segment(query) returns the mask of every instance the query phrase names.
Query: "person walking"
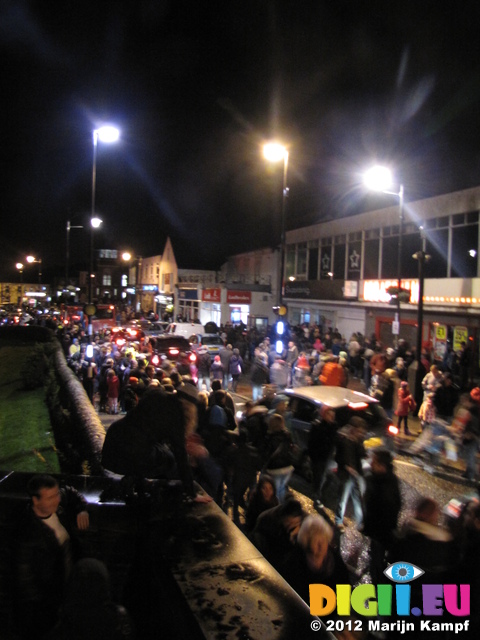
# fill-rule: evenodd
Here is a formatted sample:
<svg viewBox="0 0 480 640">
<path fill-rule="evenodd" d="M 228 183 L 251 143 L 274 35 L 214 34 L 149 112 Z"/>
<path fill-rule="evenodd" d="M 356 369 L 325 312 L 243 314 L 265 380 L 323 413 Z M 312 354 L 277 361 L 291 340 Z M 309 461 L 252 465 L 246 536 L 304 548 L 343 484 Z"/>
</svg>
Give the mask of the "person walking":
<svg viewBox="0 0 480 640">
<path fill-rule="evenodd" d="M 230 360 L 229 369 L 232 380 L 232 391 L 235 392 L 237 391 L 238 383 L 243 370 L 244 365 L 243 360 L 238 349 L 234 347 L 232 356 Z"/>
<path fill-rule="evenodd" d="M 349 498 L 351 498 L 354 511 L 354 518 L 358 527 L 363 523 L 363 506 L 362 501 L 365 483 L 362 464 L 362 460 L 367 456 L 363 444 L 367 431 L 367 424 L 362 418 L 355 416 L 350 419 L 350 423 L 341 429 L 338 433 L 336 444 L 337 475 L 340 483 L 338 499 L 335 511 L 335 526 L 342 533 L 345 529 L 343 521 L 346 508 Z"/>
</svg>

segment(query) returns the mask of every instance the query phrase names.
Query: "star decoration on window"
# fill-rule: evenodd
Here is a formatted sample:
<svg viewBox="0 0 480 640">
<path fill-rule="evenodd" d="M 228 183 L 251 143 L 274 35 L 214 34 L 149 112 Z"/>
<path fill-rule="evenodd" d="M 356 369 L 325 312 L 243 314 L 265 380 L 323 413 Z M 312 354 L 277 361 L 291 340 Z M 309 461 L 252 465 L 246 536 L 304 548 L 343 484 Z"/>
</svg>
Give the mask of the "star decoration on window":
<svg viewBox="0 0 480 640">
<path fill-rule="evenodd" d="M 331 259 L 330 255 L 326 254 L 324 254 L 322 258 L 322 270 L 324 271 L 328 271 L 330 268 L 330 263 Z"/>
<path fill-rule="evenodd" d="M 358 270 L 360 265 L 360 254 L 357 253 L 355 249 L 354 250 L 350 255 L 349 257 L 350 263 L 350 268 L 353 270 Z"/>
</svg>

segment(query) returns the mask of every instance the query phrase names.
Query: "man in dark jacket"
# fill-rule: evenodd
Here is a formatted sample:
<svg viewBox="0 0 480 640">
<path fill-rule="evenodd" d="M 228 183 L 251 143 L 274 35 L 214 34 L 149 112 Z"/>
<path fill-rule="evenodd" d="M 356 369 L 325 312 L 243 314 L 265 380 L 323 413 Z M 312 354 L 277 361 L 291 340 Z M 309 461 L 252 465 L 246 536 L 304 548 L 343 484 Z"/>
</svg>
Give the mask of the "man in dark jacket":
<svg viewBox="0 0 480 640">
<path fill-rule="evenodd" d="M 381 579 L 384 568 L 384 560 L 385 554 L 392 545 L 402 502 L 398 480 L 394 473 L 392 455 L 388 450 L 379 448 L 373 452 L 371 463 L 371 475 L 366 478 L 366 489 L 364 499 L 364 522 L 363 533 L 371 538 L 371 547 L 370 551 L 371 559 L 370 567 L 372 582 L 378 583 Z"/>
<path fill-rule="evenodd" d="M 338 467 L 337 474 L 340 483 L 339 496 L 335 512 L 335 525 L 340 532 L 344 531 L 343 519 L 349 498 L 353 499 L 354 517 L 359 527 L 363 521 L 363 515 L 362 496 L 364 484 L 362 461 L 366 454 L 363 444 L 367 430 L 367 423 L 360 417 L 355 416 L 350 419 L 350 423 L 339 431 L 336 443 L 336 459 Z"/>
<path fill-rule="evenodd" d="M 71 487 L 60 490 L 57 480 L 49 475 L 37 475 L 30 480 L 27 487 L 31 500 L 21 522 L 16 541 L 15 572 L 15 595 L 16 615 L 20 632 L 24 638 L 40 637 L 55 625 L 67 578 L 74 562 L 79 557 L 79 546 L 75 546 L 74 527 L 83 530 L 89 528 L 89 517 L 84 498 Z"/>
<path fill-rule="evenodd" d="M 337 424 L 335 418 L 335 411 L 331 408 L 327 406 L 322 410 L 321 417 L 313 421 L 309 432 L 308 453 L 310 457 L 312 468 L 312 485 L 314 504 L 317 510 L 323 508 L 322 499 L 322 489 L 325 482 L 329 464 L 334 452 L 337 428 Z"/>
</svg>

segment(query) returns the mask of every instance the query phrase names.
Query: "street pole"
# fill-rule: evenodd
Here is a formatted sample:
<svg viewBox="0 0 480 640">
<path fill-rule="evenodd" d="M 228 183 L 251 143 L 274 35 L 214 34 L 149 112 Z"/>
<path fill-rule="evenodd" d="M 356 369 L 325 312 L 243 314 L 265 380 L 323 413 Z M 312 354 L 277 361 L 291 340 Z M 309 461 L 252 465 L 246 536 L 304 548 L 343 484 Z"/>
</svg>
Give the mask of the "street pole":
<svg viewBox="0 0 480 640">
<path fill-rule="evenodd" d="M 96 183 L 96 164 L 97 154 L 98 134 L 98 130 L 93 130 L 93 151 L 92 174 L 92 186 L 91 203 L 90 248 L 90 272 L 89 295 L 89 300 L 90 306 L 93 302 L 93 288 L 94 266 L 94 227 L 92 223 L 95 217 L 95 205 Z M 89 323 L 89 334 L 90 332 L 91 323 Z"/>
<path fill-rule="evenodd" d="M 400 296 L 402 281 L 402 254 L 403 232 L 404 206 L 404 187 L 401 183 L 398 194 L 399 200 L 399 232 L 398 247 L 397 270 L 397 287 L 398 291 L 397 296 L 397 306 L 396 321 L 398 324 L 398 332 L 396 335 L 395 346 L 398 350 L 401 326 L 401 301 Z"/>
<path fill-rule="evenodd" d="M 80 225 L 71 226 L 69 219 L 67 220 L 66 227 L 66 252 L 65 275 L 65 288 L 69 287 L 68 286 L 69 280 L 69 270 L 70 248 L 70 229 L 81 229 L 84 227 Z"/>
<path fill-rule="evenodd" d="M 286 213 L 287 201 L 289 189 L 287 183 L 288 167 L 289 155 L 288 150 L 285 150 L 284 155 L 283 187 L 282 196 L 281 226 L 280 251 L 280 264 L 279 277 L 278 300 L 278 307 L 281 307 L 283 303 L 283 293 L 284 295 L 283 286 L 284 280 L 286 241 Z"/>
</svg>

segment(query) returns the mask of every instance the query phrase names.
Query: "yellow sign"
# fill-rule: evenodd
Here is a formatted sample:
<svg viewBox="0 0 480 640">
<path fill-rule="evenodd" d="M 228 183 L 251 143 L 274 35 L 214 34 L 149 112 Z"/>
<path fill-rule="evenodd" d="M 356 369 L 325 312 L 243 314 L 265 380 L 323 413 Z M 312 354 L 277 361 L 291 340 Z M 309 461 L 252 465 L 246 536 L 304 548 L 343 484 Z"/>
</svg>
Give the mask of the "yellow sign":
<svg viewBox="0 0 480 640">
<path fill-rule="evenodd" d="M 447 329 L 446 325 L 438 324 L 440 325 L 436 325 L 436 332 L 435 336 L 437 341 L 446 341 L 447 339 Z"/>
<path fill-rule="evenodd" d="M 95 305 L 91 304 L 87 304 L 85 307 L 85 312 L 87 316 L 92 316 L 96 313 L 96 309 Z"/>
<path fill-rule="evenodd" d="M 454 351 L 459 351 L 462 347 L 462 342 L 465 342 L 466 345 L 468 341 L 468 331 L 467 327 L 461 326 L 455 326 L 453 334 L 453 347 Z"/>
</svg>

